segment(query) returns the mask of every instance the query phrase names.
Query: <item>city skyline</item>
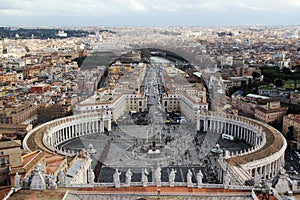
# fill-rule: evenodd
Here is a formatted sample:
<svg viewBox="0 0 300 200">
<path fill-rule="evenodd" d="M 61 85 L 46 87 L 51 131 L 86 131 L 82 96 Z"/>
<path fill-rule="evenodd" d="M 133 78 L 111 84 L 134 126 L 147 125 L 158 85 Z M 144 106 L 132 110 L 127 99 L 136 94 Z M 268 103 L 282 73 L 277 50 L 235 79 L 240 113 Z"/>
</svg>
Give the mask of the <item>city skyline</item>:
<svg viewBox="0 0 300 200">
<path fill-rule="evenodd" d="M 227 26 L 250 25 L 300 25 L 299 20 L 296 16 L 300 6 L 300 2 L 295 0 L 289 0 L 284 2 L 280 0 L 273 1 L 269 0 L 262 1 L 230 0 L 226 1 L 216 0 L 193 0 L 183 1 L 179 0 L 171 1 L 149 1 L 143 0 L 139 1 L 135 0 L 115 0 L 103 1 L 89 0 L 84 2 L 76 0 L 71 2 L 64 0 L 45 1 L 41 0 L 27 0 L 23 1 L 19 0 L 10 1 L 6 0 L 2 0 L 0 7 L 1 26 Z"/>
</svg>

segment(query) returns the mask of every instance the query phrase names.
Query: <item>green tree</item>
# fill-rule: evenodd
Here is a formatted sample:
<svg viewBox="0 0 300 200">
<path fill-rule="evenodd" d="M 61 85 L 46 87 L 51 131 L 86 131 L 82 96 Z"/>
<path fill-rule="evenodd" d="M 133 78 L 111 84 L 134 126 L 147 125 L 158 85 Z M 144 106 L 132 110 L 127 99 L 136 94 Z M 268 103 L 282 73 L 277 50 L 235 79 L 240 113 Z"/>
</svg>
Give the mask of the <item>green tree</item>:
<svg viewBox="0 0 300 200">
<path fill-rule="evenodd" d="M 252 73 L 253 79 L 256 79 L 260 77 L 261 76 L 258 72 L 254 72 Z"/>
<path fill-rule="evenodd" d="M 284 81 L 281 79 L 276 79 L 274 83 L 276 87 L 282 87 L 284 85 Z"/>
</svg>

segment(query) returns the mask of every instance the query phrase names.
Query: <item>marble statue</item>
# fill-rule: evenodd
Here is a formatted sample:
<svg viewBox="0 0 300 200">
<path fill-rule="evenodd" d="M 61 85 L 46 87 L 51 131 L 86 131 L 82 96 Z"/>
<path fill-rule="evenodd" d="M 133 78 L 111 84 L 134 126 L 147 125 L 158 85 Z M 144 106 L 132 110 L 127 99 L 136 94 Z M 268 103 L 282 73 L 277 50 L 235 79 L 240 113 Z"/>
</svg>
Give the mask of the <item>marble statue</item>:
<svg viewBox="0 0 300 200">
<path fill-rule="evenodd" d="M 121 172 L 118 171 L 118 169 L 116 169 L 114 174 L 113 175 L 113 180 L 116 188 L 120 188 L 120 178 Z"/>
<path fill-rule="evenodd" d="M 286 175 L 286 171 L 282 166 L 279 171 L 279 172 L 278 176 L 277 174 L 278 180 L 275 186 L 275 190 L 280 194 L 283 194 L 289 191 L 291 191 L 289 180 L 289 178 L 287 174 Z"/>
<path fill-rule="evenodd" d="M 231 179 L 230 178 L 230 174 L 227 172 L 225 172 L 224 174 L 223 185 L 224 183 L 224 188 L 227 189 L 229 188 L 230 183 Z"/>
<path fill-rule="evenodd" d="M 65 184 L 65 175 L 63 170 L 61 169 L 58 175 L 58 183 L 60 186 L 64 184 Z"/>
<path fill-rule="evenodd" d="M 91 165 L 88 170 L 88 182 L 89 184 L 93 184 L 94 182 L 95 176 L 94 172 L 91 167 Z"/>
<path fill-rule="evenodd" d="M 187 187 L 192 187 L 193 186 L 192 179 L 192 173 L 190 169 L 188 169 L 187 176 Z"/>
<path fill-rule="evenodd" d="M 128 169 L 125 175 L 126 176 L 125 185 L 126 187 L 130 187 L 132 176 L 133 175 L 130 169 Z"/>
<path fill-rule="evenodd" d="M 260 175 L 259 175 L 257 170 L 255 170 L 254 180 L 254 184 L 255 186 L 259 186 L 260 185 L 261 179 Z"/>
<path fill-rule="evenodd" d="M 298 181 L 297 180 L 293 180 L 292 183 L 292 191 L 295 192 L 298 190 Z"/>
<path fill-rule="evenodd" d="M 175 178 L 177 171 L 172 168 L 172 169 L 169 175 L 169 179 L 170 187 L 174 187 L 175 179 Z"/>
<path fill-rule="evenodd" d="M 17 171 L 16 174 L 14 178 L 14 187 L 18 188 L 21 187 L 20 180 L 20 176 Z"/>
<path fill-rule="evenodd" d="M 57 189 L 56 177 L 54 176 L 49 176 L 49 189 Z"/>
<path fill-rule="evenodd" d="M 197 174 L 197 182 L 198 188 L 202 188 L 202 183 L 203 185 L 202 181 L 203 179 L 203 175 L 200 169 L 199 172 Z"/>
<path fill-rule="evenodd" d="M 30 189 L 33 190 L 45 190 L 46 188 L 46 184 L 45 179 L 43 175 L 40 171 L 40 165 L 39 165 L 35 166 L 35 167 L 33 171 L 33 176 L 31 180 Z"/>
<path fill-rule="evenodd" d="M 158 187 L 162 186 L 161 185 L 161 169 L 159 166 L 155 171 L 155 178 L 157 186 Z"/>
<path fill-rule="evenodd" d="M 148 177 L 149 173 L 148 173 L 147 169 L 144 169 L 142 172 L 142 181 L 143 187 L 147 187 L 148 185 Z"/>
<path fill-rule="evenodd" d="M 30 174 L 29 174 L 23 178 L 22 181 L 22 186 L 24 189 L 28 189 L 30 185 Z"/>
</svg>

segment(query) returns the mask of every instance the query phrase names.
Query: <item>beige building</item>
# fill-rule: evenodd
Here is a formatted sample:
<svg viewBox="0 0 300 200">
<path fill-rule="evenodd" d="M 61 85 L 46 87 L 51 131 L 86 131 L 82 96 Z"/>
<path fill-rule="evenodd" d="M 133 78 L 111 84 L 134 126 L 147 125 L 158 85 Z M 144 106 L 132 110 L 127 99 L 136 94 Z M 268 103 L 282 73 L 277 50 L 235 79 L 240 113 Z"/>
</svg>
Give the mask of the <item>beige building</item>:
<svg viewBox="0 0 300 200">
<path fill-rule="evenodd" d="M 298 91 L 294 91 L 296 92 L 291 92 L 290 95 L 290 99 L 291 103 L 295 104 L 299 104 L 300 102 L 300 92 Z"/>
<path fill-rule="evenodd" d="M 105 88 L 101 88 L 95 92 L 95 94 L 89 98 L 77 104 L 74 109 L 75 114 L 91 112 L 98 111 L 105 111 L 112 115 L 112 120 L 115 121 L 126 112 L 136 113 L 137 112 L 144 112 L 147 107 L 147 99 L 144 93 L 140 93 L 140 88 L 145 75 L 146 69 L 146 64 L 141 63 L 137 65 L 117 63 L 109 67 L 108 72 L 109 76 L 107 77 L 106 86 Z"/>
<path fill-rule="evenodd" d="M 283 117 L 287 112 L 288 108 L 286 107 L 281 107 L 280 102 L 280 101 L 275 99 L 269 98 L 271 99 L 263 99 L 265 100 L 260 99 L 257 106 L 255 107 L 254 114 L 255 119 L 257 119 L 265 123 L 271 123 L 276 122 L 278 123 L 282 121 Z"/>
<path fill-rule="evenodd" d="M 9 169 L 13 166 L 18 166 L 22 164 L 21 149 L 20 150 L 21 145 L 21 141 L 19 140 L 13 140 L 11 141 L 6 141 L 0 142 L 0 175 L 1 173 L 0 180 L 0 184 L 1 186 L 6 185 L 10 185 Z"/>
<path fill-rule="evenodd" d="M 289 141 L 290 144 L 293 148 L 300 149 L 300 114 L 290 114 L 283 117 L 283 127 L 282 132 Z"/>
<path fill-rule="evenodd" d="M 194 123 L 196 119 L 195 116 L 198 110 L 208 110 L 208 104 L 206 101 L 206 89 L 202 83 L 196 81 L 192 83 L 190 81 L 190 75 L 172 66 L 166 66 L 162 72 L 163 78 L 162 80 L 167 92 L 162 96 L 162 102 L 163 108 L 169 112 L 180 112 L 190 120 Z"/>
<path fill-rule="evenodd" d="M 9 83 L 18 81 L 18 76 L 17 72 L 8 72 L 10 73 L 6 73 L 0 74 L 0 82 L 4 83 L 3 82 Z"/>
<path fill-rule="evenodd" d="M 25 121 L 34 116 L 37 114 L 37 106 L 32 102 L 26 101 L 18 103 L 19 102 L 11 102 L 9 105 L 5 105 L 0 112 L 0 123 L 3 124 L 20 124 Z"/>
<path fill-rule="evenodd" d="M 281 122 L 283 117 L 287 112 L 288 108 L 286 107 L 281 107 L 280 101 L 274 98 L 272 98 L 264 96 L 252 94 L 249 94 L 244 97 L 237 95 L 233 96 L 232 99 L 232 107 L 238 109 L 244 116 L 253 117 L 256 119 L 265 123 Z"/>
</svg>

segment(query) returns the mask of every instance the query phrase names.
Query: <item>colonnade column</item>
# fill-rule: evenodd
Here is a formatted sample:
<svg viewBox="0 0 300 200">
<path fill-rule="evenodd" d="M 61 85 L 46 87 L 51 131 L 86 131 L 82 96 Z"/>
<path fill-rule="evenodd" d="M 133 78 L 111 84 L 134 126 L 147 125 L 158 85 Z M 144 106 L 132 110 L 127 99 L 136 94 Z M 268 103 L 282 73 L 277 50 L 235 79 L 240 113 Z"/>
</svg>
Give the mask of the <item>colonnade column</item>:
<svg viewBox="0 0 300 200">
<path fill-rule="evenodd" d="M 110 131 L 111 131 L 111 118 L 109 118 L 108 121 L 108 125 L 107 130 Z"/>
<path fill-rule="evenodd" d="M 199 118 L 197 118 L 197 131 L 200 131 L 200 127 L 201 129 L 200 124 L 201 122 Z"/>
</svg>

